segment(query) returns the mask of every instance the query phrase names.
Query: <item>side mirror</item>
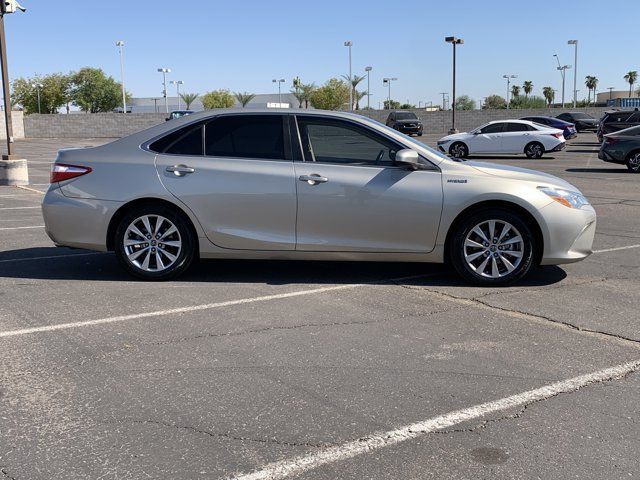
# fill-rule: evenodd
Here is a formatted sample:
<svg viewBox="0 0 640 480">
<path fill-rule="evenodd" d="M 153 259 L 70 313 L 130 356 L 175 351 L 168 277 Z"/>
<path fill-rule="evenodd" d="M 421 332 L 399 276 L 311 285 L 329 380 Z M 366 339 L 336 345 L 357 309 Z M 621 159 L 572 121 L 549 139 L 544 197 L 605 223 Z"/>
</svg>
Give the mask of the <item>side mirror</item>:
<svg viewBox="0 0 640 480">
<path fill-rule="evenodd" d="M 421 165 L 419 161 L 419 156 L 417 152 L 413 150 L 409 149 L 403 149 L 396 152 L 395 158 L 395 162 L 403 166 L 407 166 L 413 170 L 418 170 Z"/>
</svg>

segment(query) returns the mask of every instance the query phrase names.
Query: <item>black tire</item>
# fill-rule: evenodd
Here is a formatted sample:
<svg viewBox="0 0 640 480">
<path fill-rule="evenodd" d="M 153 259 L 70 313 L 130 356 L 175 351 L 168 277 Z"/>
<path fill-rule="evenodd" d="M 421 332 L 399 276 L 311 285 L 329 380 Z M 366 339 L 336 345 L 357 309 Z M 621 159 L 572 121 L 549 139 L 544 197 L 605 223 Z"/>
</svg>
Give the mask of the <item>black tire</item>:
<svg viewBox="0 0 640 480">
<path fill-rule="evenodd" d="M 539 142 L 531 142 L 525 146 L 524 152 L 527 157 L 530 158 L 538 159 L 542 157 L 545 151 L 544 146 Z"/>
<path fill-rule="evenodd" d="M 181 212 L 163 205 L 155 205 L 150 203 L 136 206 L 126 213 L 118 225 L 115 235 L 115 252 L 119 262 L 128 273 L 138 278 L 149 281 L 163 281 L 178 277 L 186 271 L 198 255 L 198 243 L 188 219 Z M 144 223 L 140 219 L 145 216 L 149 216 L 150 225 L 155 216 L 155 223 L 151 225 L 151 229 L 158 231 L 156 238 L 147 237 L 148 243 L 140 243 L 147 247 L 131 246 L 125 247 L 125 240 L 140 241 L 140 235 L 132 234 L 129 228 L 134 221 L 139 220 L 134 226 L 139 225 L 139 232 L 145 233 L 142 227 Z M 148 253 L 141 252 L 139 258 L 150 256 L 149 269 L 155 265 L 156 271 L 145 270 L 142 265 L 137 265 L 130 259 L 129 255 L 134 255 L 144 249 L 149 249 Z M 158 237 L 167 233 L 170 229 L 169 224 L 175 225 L 176 233 L 170 234 L 163 240 L 167 243 L 162 244 Z M 161 269 L 158 265 L 165 261 L 169 266 Z M 168 246 L 169 242 L 174 243 L 180 243 L 180 247 Z M 165 219 L 158 228 L 159 216 Z M 176 259 L 172 261 L 169 255 Z M 153 258 L 150 257 L 153 250 Z M 159 255 L 160 261 L 156 260 Z M 129 252 L 125 249 L 129 247 Z"/>
<path fill-rule="evenodd" d="M 494 287 L 512 284 L 523 278 L 530 270 L 534 262 L 536 245 L 535 237 L 525 221 L 517 214 L 505 209 L 492 208 L 475 212 L 465 218 L 454 227 L 448 247 L 449 259 L 451 264 L 457 272 L 465 281 L 479 286 Z M 516 228 L 507 234 L 502 242 L 517 240 L 518 234 L 522 239 L 522 244 L 503 245 L 503 249 L 513 248 L 513 253 L 507 250 L 498 250 L 499 246 L 494 243 L 495 238 L 490 241 L 488 249 L 493 249 L 487 253 L 483 253 L 475 259 L 467 261 L 477 253 L 485 249 L 465 245 L 468 236 L 476 236 L 474 228 L 492 220 L 496 221 L 495 231 L 499 237 L 505 222 Z M 491 255 L 495 256 L 497 252 L 499 256 L 495 260 L 499 276 L 491 277 L 494 261 Z M 504 258 L 515 267 L 510 273 Z M 487 259 L 486 267 L 479 272 L 485 259 Z M 515 258 L 516 252 L 521 255 L 519 262 Z"/>
<path fill-rule="evenodd" d="M 462 142 L 454 142 L 449 149 L 449 154 L 455 158 L 466 158 L 469 154 L 469 150 L 467 146 Z"/>
<path fill-rule="evenodd" d="M 626 163 L 627 167 L 631 173 L 640 173 L 640 151 L 636 151 L 631 153 L 627 156 Z"/>
</svg>

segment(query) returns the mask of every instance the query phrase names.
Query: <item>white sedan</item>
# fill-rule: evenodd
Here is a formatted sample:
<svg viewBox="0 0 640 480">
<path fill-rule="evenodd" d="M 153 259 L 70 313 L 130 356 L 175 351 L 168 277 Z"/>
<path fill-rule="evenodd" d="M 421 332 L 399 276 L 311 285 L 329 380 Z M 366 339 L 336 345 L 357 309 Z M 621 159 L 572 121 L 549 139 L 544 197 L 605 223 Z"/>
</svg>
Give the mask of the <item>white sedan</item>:
<svg viewBox="0 0 640 480">
<path fill-rule="evenodd" d="M 463 158 L 471 154 L 525 154 L 530 158 L 541 158 L 544 153 L 562 150 L 565 145 L 565 139 L 561 130 L 532 122 L 523 120 L 501 120 L 487 123 L 467 133 L 459 133 L 446 136 L 440 139 L 437 144 L 438 148 L 443 152 L 447 153 L 454 157 Z"/>
</svg>

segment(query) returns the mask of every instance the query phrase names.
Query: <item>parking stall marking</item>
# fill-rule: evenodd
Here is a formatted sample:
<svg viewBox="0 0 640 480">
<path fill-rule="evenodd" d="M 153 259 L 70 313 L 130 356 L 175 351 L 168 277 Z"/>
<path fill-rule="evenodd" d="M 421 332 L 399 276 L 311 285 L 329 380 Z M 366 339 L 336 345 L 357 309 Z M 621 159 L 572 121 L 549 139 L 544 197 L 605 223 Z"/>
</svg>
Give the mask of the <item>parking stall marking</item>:
<svg viewBox="0 0 640 480">
<path fill-rule="evenodd" d="M 571 393 L 589 385 L 621 378 L 640 369 L 640 359 L 601 370 L 554 383 L 507 397 L 447 413 L 389 431 L 378 433 L 324 449 L 320 451 L 269 464 L 251 473 L 227 477 L 227 480 L 280 480 L 294 475 L 298 475 L 325 465 L 348 459 L 407 441 L 450 427 L 491 414 L 545 400 L 561 394 Z"/>
<path fill-rule="evenodd" d="M 1 227 L 0 230 L 11 230 L 30 229 L 43 228 L 46 226 L 42 225 L 39 225 L 35 226 L 31 226 L 11 227 Z"/>
<path fill-rule="evenodd" d="M 41 209 L 41 206 L 24 206 L 22 207 L 0 207 L 0 210 L 13 210 L 32 209 Z"/>
<path fill-rule="evenodd" d="M 640 248 L 640 244 L 636 244 L 634 245 L 624 246 L 620 247 L 616 247 L 604 249 L 596 250 L 593 251 L 594 254 L 610 252 L 624 250 L 639 248 Z"/>
<path fill-rule="evenodd" d="M 38 260 L 56 259 L 61 258 L 81 257 L 99 255 L 106 255 L 112 252 L 87 252 L 88 253 L 54 255 L 34 257 L 17 258 L 11 259 L 6 259 L 0 260 L 0 263 L 20 262 Z"/>
</svg>

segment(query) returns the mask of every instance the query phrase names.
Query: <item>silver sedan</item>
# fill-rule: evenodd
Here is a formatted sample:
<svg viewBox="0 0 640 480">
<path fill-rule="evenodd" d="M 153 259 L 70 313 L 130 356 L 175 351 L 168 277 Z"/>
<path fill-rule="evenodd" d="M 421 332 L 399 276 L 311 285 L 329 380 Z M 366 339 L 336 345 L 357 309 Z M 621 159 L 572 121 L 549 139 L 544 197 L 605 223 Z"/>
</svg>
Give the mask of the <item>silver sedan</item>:
<svg viewBox="0 0 640 480">
<path fill-rule="evenodd" d="M 577 188 L 561 179 L 538 172 L 511 167 L 453 159 L 377 122 L 353 114 L 319 111 L 265 110 L 255 111 L 222 110 L 199 113 L 163 124 L 96 148 L 61 150 L 52 168 L 51 183 L 42 205 L 47 233 L 56 245 L 115 252 L 122 266 L 133 275 L 148 280 L 165 280 L 183 273 L 198 258 L 397 261 L 410 262 L 449 262 L 466 281 L 482 285 L 504 285 L 521 279 L 535 264 L 562 264 L 581 260 L 590 255 L 596 226 L 596 213 Z"/>
</svg>

